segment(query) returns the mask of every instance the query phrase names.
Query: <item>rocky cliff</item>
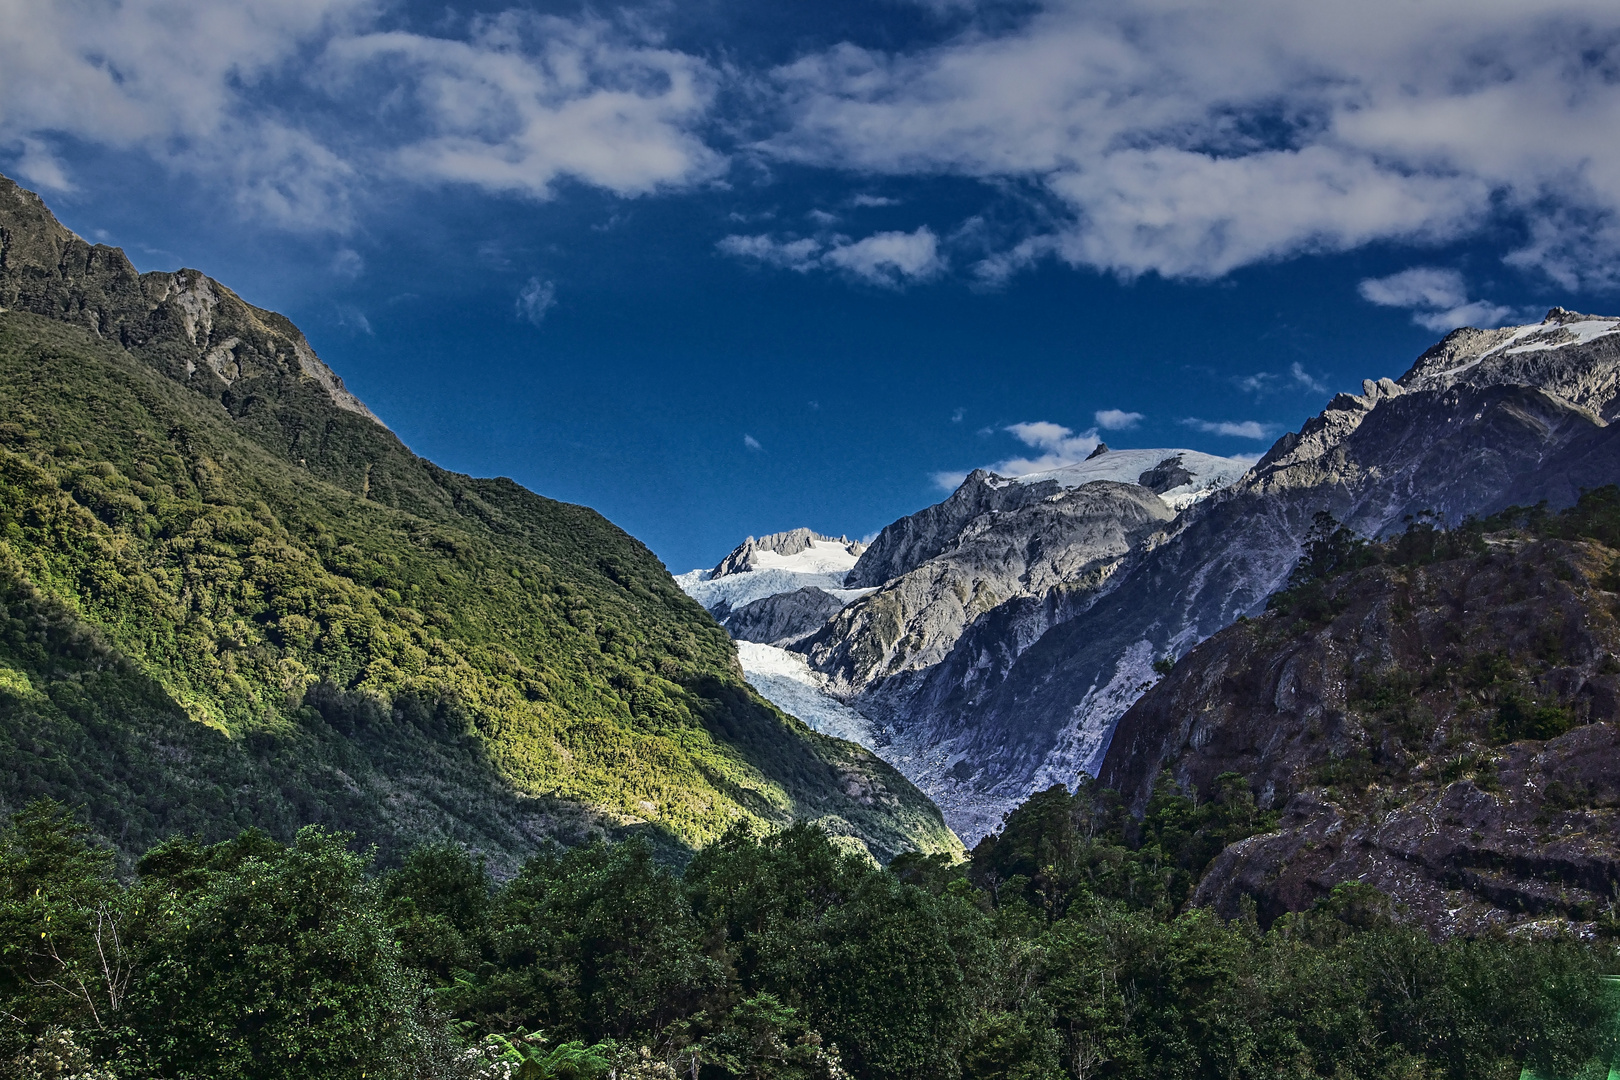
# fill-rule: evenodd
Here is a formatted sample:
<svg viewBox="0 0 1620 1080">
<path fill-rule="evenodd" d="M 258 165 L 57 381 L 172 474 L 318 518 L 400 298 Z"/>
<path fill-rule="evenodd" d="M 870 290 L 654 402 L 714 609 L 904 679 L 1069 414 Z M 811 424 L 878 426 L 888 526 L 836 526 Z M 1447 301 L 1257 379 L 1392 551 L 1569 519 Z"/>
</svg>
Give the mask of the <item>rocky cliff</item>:
<svg viewBox="0 0 1620 1080">
<path fill-rule="evenodd" d="M 1386 546 L 1388 562 L 1341 575 L 1317 587 L 1313 596 L 1227 628 L 1190 652 L 1123 715 L 1100 770 L 1099 782 L 1119 790 L 1138 814 L 1147 803 L 1160 770 L 1168 770 L 1186 792 L 1214 792 L 1223 773 L 1240 773 L 1263 808 L 1282 811 L 1278 829 L 1231 846 L 1207 870 L 1193 900 L 1236 916 L 1243 896 L 1257 897 L 1263 918 L 1305 908 L 1343 881 L 1368 882 L 1396 898 L 1436 933 L 1471 933 L 1549 918 L 1582 922 L 1611 918 L 1620 878 L 1620 622 L 1614 527 L 1620 496 L 1611 488 L 1583 502 L 1584 515 L 1567 515 L 1552 528 L 1481 536 L 1465 553 L 1402 565 L 1398 544 Z M 1570 527 L 1597 516 L 1603 529 Z"/>
</svg>

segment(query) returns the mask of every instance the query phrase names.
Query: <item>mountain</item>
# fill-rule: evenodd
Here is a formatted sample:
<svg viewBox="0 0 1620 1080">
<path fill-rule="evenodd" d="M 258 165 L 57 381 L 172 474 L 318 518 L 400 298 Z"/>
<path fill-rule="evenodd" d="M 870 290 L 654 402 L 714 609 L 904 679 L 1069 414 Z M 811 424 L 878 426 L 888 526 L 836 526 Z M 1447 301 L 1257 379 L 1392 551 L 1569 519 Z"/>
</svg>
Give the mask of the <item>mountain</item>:
<svg viewBox="0 0 1620 1080">
<path fill-rule="evenodd" d="M 757 647 L 740 651 L 749 679 L 761 692 L 822 730 L 834 730 L 874 747 L 928 792 L 950 800 L 959 787 L 951 771 L 959 763 L 933 741 L 933 729 L 914 713 L 913 699 L 935 669 L 967 644 L 986 640 L 1013 653 L 1039 638 L 1063 613 L 1106 582 L 1132 550 L 1157 542 L 1177 514 L 1242 476 L 1249 462 L 1172 449 L 1100 450 L 1090 460 L 1060 469 L 1010 478 L 976 469 L 947 500 L 887 526 L 855 560 L 852 552 L 816 568 L 827 577 L 810 578 L 809 551 L 792 557 L 802 577 L 775 578 L 787 562 L 760 563 L 718 584 L 696 571 L 677 580 L 715 613 L 734 637 L 790 648 L 804 658 Z M 983 830 L 1000 816 L 980 822 L 971 800 L 941 803 L 955 827 Z M 736 566 L 749 541 L 721 564 Z M 832 587 L 840 568 L 847 570 L 841 590 Z"/>
<path fill-rule="evenodd" d="M 1157 679 L 1156 669 L 1245 615 L 1256 615 L 1287 579 L 1316 514 L 1326 511 L 1361 536 L 1384 536 L 1414 518 L 1450 524 L 1516 503 L 1568 506 L 1581 491 L 1620 479 L 1620 441 L 1611 422 L 1620 414 L 1620 320 L 1553 309 L 1542 323 L 1494 330 L 1460 329 L 1426 351 L 1400 379 L 1367 380 L 1359 394 L 1340 394 L 1298 432 L 1285 435 L 1255 465 L 1171 450 L 1110 451 L 1055 472 L 1015 479 L 976 471 L 947 499 L 885 528 L 852 568 L 844 584 L 873 591 L 842 608 L 822 628 L 786 643 L 808 658 L 807 687 L 829 693 L 871 722 L 875 747 L 931 795 L 959 835 L 973 843 L 1031 792 L 1100 768 L 1119 716 Z"/>
<path fill-rule="evenodd" d="M 482 480 L 450 473 L 412 454 L 318 358 L 296 326 L 196 271 L 138 274 L 119 249 L 88 244 L 60 225 L 36 196 L 0 177 L 0 596 L 0 800 L 9 810 L 40 794 L 84 805 L 94 826 L 128 853 L 178 830 L 220 837 L 252 824 L 284 837 L 306 821 L 349 828 L 390 856 L 434 836 L 466 841 L 509 867 L 540 843 L 638 827 L 685 848 L 705 844 L 734 822 L 812 819 L 878 853 L 960 850 L 926 797 L 867 750 L 813 733 L 751 692 L 724 632 L 677 588 L 650 551 L 591 510 L 542 498 L 505 479 Z"/>
<path fill-rule="evenodd" d="M 1366 381 L 1360 395 L 1340 394 L 1298 432 L 1284 436 L 1243 478 L 1182 514 L 1161 542 L 1139 548 L 1111 578 L 1025 649 L 1008 648 L 1006 634 L 971 639 L 930 672 L 907 706 L 958 769 L 958 792 L 925 785 L 965 837 L 977 827 L 950 810 L 957 803 L 985 808 L 985 822 L 1038 786 L 1098 769 L 1117 720 L 1154 679 L 1154 660 L 1178 656 L 1243 615 L 1255 615 L 1288 577 L 1316 513 L 1326 511 L 1360 535 L 1377 536 L 1402 527 L 1407 517 L 1425 514 L 1450 523 L 1515 502 L 1569 503 L 1577 486 L 1620 475 L 1614 437 L 1620 352 L 1620 322 L 1554 309 L 1542 324 L 1488 331 L 1460 329 L 1425 353 L 1400 380 Z"/>
<path fill-rule="evenodd" d="M 1436 934 L 1472 934 L 1546 920 L 1588 923 L 1614 916 L 1615 882 L 1620 881 L 1620 725 L 1620 578 L 1620 492 L 1611 486 L 1584 496 L 1574 510 L 1555 517 L 1518 515 L 1445 535 L 1423 524 L 1349 562 L 1372 562 L 1290 588 L 1272 599 L 1272 611 L 1227 628 L 1188 653 L 1123 715 L 1098 773 L 1100 786 L 1117 789 L 1133 812 L 1147 807 L 1163 769 L 1187 792 L 1216 793 L 1224 774 L 1238 774 L 1261 810 L 1280 810 L 1277 827 L 1226 848 L 1205 873 L 1192 900 L 1235 918 L 1245 896 L 1254 898 L 1263 921 L 1310 907 L 1343 881 L 1359 881 L 1398 898 L 1409 914 Z"/>
</svg>

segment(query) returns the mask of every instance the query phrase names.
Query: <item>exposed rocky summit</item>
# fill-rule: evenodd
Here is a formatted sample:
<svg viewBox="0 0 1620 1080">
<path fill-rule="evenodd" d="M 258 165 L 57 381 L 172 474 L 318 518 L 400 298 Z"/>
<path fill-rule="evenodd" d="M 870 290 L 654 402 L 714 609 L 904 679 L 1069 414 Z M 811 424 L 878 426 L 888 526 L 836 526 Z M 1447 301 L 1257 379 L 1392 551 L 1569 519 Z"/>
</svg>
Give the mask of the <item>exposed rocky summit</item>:
<svg viewBox="0 0 1620 1080">
<path fill-rule="evenodd" d="M 1499 535 L 1480 553 L 1424 565 L 1372 567 L 1331 580 L 1307 611 L 1276 612 L 1229 627 L 1192 651 L 1123 715 L 1100 771 L 1099 782 L 1118 789 L 1139 813 L 1163 768 L 1187 791 L 1212 792 L 1223 772 L 1244 775 L 1261 807 L 1282 810 L 1278 830 L 1235 844 L 1215 860 L 1194 899 L 1236 916 L 1242 895 L 1256 896 L 1264 918 L 1308 907 L 1342 881 L 1362 881 L 1391 894 L 1434 931 L 1477 933 L 1489 924 L 1514 925 L 1546 917 L 1591 921 L 1613 901 L 1620 879 L 1620 629 L 1613 571 L 1618 552 L 1594 541 L 1532 540 Z"/>
<path fill-rule="evenodd" d="M 842 536 L 836 538 L 816 533 L 805 527 L 756 538 L 751 536 L 724 558 L 709 574 L 709 581 L 733 574 L 751 572 L 762 568 L 761 552 L 789 557 L 811 552 L 818 543 L 839 545 L 851 555 L 858 557 L 865 551 L 864 545 Z"/>
<path fill-rule="evenodd" d="M 252 409 L 275 408 L 282 396 L 321 395 L 335 408 L 382 423 L 315 354 L 304 335 L 285 316 L 249 305 L 228 288 L 196 270 L 138 273 L 120 248 L 87 243 L 58 222 L 37 195 L 0 176 L 0 309 L 22 310 L 76 324 L 141 356 L 173 377 L 221 401 L 236 414 Z M 295 451 L 304 431 L 288 432 Z"/>
</svg>

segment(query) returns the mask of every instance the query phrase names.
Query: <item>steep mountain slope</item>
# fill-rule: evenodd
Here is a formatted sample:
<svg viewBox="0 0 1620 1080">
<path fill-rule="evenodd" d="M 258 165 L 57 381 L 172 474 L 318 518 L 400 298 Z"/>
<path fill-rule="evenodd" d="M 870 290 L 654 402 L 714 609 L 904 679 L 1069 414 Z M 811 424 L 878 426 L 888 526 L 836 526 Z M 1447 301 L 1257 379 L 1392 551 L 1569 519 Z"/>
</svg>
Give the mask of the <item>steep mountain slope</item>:
<svg viewBox="0 0 1620 1080">
<path fill-rule="evenodd" d="M 1162 542 L 1142 546 L 1103 586 L 1048 614 L 1052 626 L 1026 647 L 1015 623 L 986 619 L 969 630 L 945 661 L 929 669 L 904 704 L 903 718 L 949 769 L 947 782 L 924 784 L 960 834 L 971 841 L 1029 792 L 1098 767 L 1117 719 L 1154 679 L 1152 663 L 1165 655 L 1179 655 L 1243 614 L 1256 612 L 1287 577 L 1316 512 L 1326 510 L 1364 536 L 1399 528 L 1406 517 L 1430 511 L 1451 522 L 1516 501 L 1568 503 L 1577 484 L 1614 480 L 1616 387 L 1620 363 L 1620 322 L 1553 310 L 1542 324 L 1491 331 L 1459 330 L 1426 353 L 1400 381 L 1367 381 L 1360 395 L 1341 394 L 1299 432 L 1283 437 L 1246 477 L 1182 514 Z"/>
<path fill-rule="evenodd" d="M 1539 919 L 1612 920 L 1620 866 L 1620 647 L 1619 596 L 1620 492 L 1611 487 L 1585 497 L 1575 511 L 1550 520 L 1531 518 L 1522 531 L 1438 536 L 1422 527 L 1383 547 L 1379 563 L 1281 593 L 1273 612 L 1229 627 L 1194 649 L 1123 715 L 1097 778 L 1140 814 L 1163 768 L 1186 790 L 1211 794 L 1224 773 L 1240 773 L 1261 808 L 1282 810 L 1278 829 L 1231 846 L 1208 869 L 1193 900 L 1236 916 L 1242 895 L 1257 897 L 1263 918 L 1308 907 L 1343 881 L 1362 881 L 1393 895 L 1433 931 L 1470 933 Z"/>
<path fill-rule="evenodd" d="M 446 472 L 413 455 L 344 388 L 287 319 L 252 307 L 196 271 L 138 275 L 120 250 L 87 244 L 57 224 L 35 196 L 0 178 L 0 365 L 0 571 L 9 620 L 0 636 L 0 800 L 12 807 L 40 793 L 87 804 L 95 825 L 129 850 L 179 828 L 216 836 L 255 823 L 282 835 L 306 820 L 341 825 L 392 852 L 432 835 L 456 835 L 510 863 L 543 836 L 645 824 L 680 844 L 700 845 L 740 818 L 776 823 L 802 816 L 866 841 L 877 854 L 957 848 L 931 804 L 893 770 L 859 747 L 818 736 L 750 692 L 723 631 L 677 589 L 649 551 L 590 510 L 537 497 L 508 480 L 478 480 Z"/>
</svg>

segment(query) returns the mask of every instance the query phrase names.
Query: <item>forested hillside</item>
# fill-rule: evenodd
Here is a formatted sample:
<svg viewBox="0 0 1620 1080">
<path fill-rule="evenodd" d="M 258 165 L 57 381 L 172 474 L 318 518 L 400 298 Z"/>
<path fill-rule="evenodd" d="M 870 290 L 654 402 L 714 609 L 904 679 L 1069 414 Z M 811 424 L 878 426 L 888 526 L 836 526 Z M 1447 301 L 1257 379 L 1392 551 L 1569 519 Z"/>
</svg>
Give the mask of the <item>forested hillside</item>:
<svg viewBox="0 0 1620 1080">
<path fill-rule="evenodd" d="M 286 319 L 251 307 L 199 273 L 137 275 L 117 249 L 89 246 L 54 222 L 35 197 L 0 179 L 0 304 L 0 418 L 0 581 L 5 603 L 0 656 L 0 801 L 14 809 L 40 794 L 87 805 L 93 825 L 129 854 L 179 830 L 220 838 L 253 823 L 284 839 L 309 822 L 350 829 L 394 857 L 425 837 L 456 837 L 512 867 L 546 835 L 570 840 L 646 826 L 666 845 L 698 847 L 738 821 L 813 820 L 884 857 L 957 847 L 929 801 L 866 750 L 817 735 L 756 697 L 741 676 L 730 641 L 643 546 L 590 510 L 537 497 L 511 482 L 452 475 L 413 455 L 351 396 Z"/>
<path fill-rule="evenodd" d="M 1352 883 L 1263 929 L 1250 911 L 1229 923 L 1206 909 L 1177 910 L 1213 851 L 1270 823 L 1238 786 L 1198 804 L 1165 788 L 1135 823 L 1111 794 L 1086 785 L 1074 796 L 1058 787 L 1029 801 L 963 865 L 942 857 L 903 855 L 885 869 L 838 850 L 818 828 L 799 826 L 759 841 L 738 828 L 676 873 L 660 866 L 642 840 L 542 852 L 498 888 L 478 861 L 453 844 L 418 848 L 394 871 L 375 877 L 339 836 L 311 827 L 287 847 L 253 831 L 212 846 L 178 838 L 146 853 L 131 884 L 111 878 L 107 853 L 87 848 L 62 808 L 34 804 L 0 838 L 0 1059 L 23 1076 L 285 1080 L 689 1080 L 1280 1080 L 1513 1080 L 1526 1065 L 1545 1080 L 1602 1077 L 1615 1047 L 1615 1002 L 1602 983 L 1614 946 L 1561 937 L 1432 940 L 1381 893 Z"/>
</svg>

